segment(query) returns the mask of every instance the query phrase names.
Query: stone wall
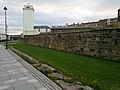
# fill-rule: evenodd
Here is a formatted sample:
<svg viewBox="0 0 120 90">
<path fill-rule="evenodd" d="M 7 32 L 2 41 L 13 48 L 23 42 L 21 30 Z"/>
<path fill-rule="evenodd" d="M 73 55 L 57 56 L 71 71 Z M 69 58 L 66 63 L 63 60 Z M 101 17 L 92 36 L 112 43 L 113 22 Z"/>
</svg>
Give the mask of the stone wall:
<svg viewBox="0 0 120 90">
<path fill-rule="evenodd" d="M 72 52 L 72 53 L 85 55 L 92 56 L 99 58 L 107 59 L 112 60 L 120 61 L 120 29 L 118 28 L 116 29 L 107 29 L 97 30 L 83 31 L 79 32 L 61 33 L 53 33 L 41 34 L 37 36 L 25 36 L 25 43 L 26 41 L 29 44 L 44 47 L 50 48 L 67 52 Z"/>
</svg>

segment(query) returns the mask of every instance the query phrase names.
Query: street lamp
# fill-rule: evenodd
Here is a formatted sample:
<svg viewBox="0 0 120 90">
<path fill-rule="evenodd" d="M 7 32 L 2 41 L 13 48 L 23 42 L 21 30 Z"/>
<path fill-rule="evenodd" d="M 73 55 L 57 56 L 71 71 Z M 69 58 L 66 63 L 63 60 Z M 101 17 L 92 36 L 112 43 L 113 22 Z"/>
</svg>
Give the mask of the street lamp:
<svg viewBox="0 0 120 90">
<path fill-rule="evenodd" d="M 9 10 L 5 7 L 4 6 L 5 14 L 5 28 L 6 40 L 6 49 L 8 49 L 8 45 L 7 44 L 8 40 L 7 29 L 7 22 L 6 11 Z"/>
</svg>

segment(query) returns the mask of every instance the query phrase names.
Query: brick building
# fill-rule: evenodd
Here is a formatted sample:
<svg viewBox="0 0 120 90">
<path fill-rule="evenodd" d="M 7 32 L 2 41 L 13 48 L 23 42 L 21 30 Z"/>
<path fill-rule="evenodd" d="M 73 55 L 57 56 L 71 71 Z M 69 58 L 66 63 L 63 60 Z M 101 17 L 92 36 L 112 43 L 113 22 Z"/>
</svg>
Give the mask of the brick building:
<svg viewBox="0 0 120 90">
<path fill-rule="evenodd" d="M 80 27 L 83 28 L 97 28 L 98 26 L 98 22 L 89 22 L 87 23 L 81 23 Z"/>
</svg>

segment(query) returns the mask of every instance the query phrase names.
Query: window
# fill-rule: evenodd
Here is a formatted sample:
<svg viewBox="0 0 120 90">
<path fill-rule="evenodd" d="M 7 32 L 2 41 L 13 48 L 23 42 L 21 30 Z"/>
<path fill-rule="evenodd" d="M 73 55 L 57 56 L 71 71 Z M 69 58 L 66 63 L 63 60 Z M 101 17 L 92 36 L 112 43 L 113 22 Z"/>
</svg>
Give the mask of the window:
<svg viewBox="0 0 120 90">
<path fill-rule="evenodd" d="M 81 52 L 83 52 L 83 48 L 81 48 Z"/>
<path fill-rule="evenodd" d="M 46 27 L 46 32 L 48 32 L 48 29 Z"/>
<path fill-rule="evenodd" d="M 116 40 L 114 40 L 114 45 L 118 45 L 118 41 Z"/>
<path fill-rule="evenodd" d="M 30 8 L 28 5 L 26 8 Z"/>
</svg>

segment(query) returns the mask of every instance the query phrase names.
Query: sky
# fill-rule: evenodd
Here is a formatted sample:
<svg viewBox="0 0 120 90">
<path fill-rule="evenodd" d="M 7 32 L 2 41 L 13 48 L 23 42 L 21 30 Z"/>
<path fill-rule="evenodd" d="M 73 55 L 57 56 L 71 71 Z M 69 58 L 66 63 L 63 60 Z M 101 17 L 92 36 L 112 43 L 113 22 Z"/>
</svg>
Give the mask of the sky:
<svg viewBox="0 0 120 90">
<path fill-rule="evenodd" d="M 18 34 L 22 33 L 23 23 L 23 9 L 24 5 L 28 4 L 29 2 L 32 6 L 33 5 L 35 12 L 35 21 L 34 19 L 35 25 L 45 25 L 52 26 L 61 25 L 65 25 L 66 23 L 70 24 L 75 23 L 80 23 L 93 21 L 97 21 L 101 19 L 110 18 L 118 17 L 117 16 L 117 11 L 120 7 L 120 0 L 0 0 L 0 34 L 3 33 L 4 33 L 4 12 L 3 7 L 7 6 L 6 7 L 8 8 L 7 13 L 8 29 L 8 33 L 11 34 Z"/>
</svg>

